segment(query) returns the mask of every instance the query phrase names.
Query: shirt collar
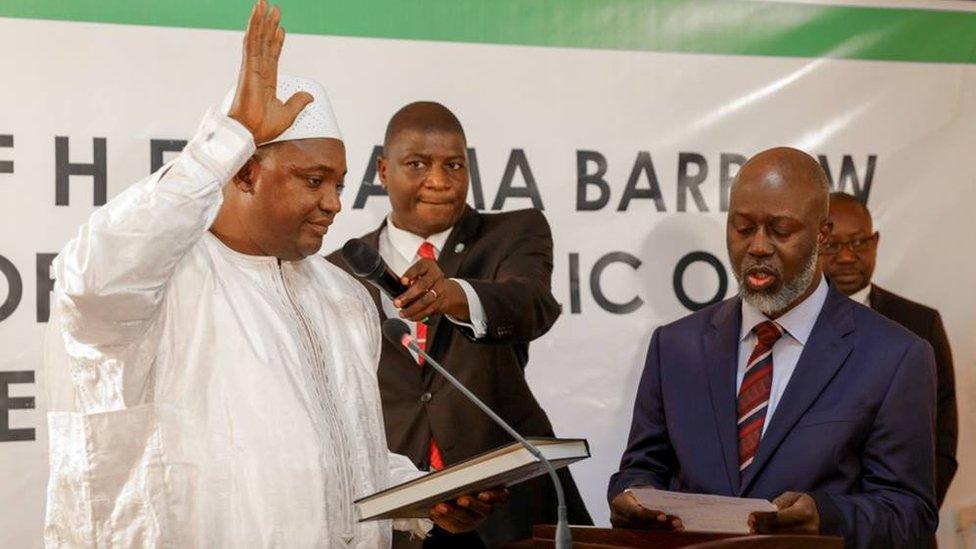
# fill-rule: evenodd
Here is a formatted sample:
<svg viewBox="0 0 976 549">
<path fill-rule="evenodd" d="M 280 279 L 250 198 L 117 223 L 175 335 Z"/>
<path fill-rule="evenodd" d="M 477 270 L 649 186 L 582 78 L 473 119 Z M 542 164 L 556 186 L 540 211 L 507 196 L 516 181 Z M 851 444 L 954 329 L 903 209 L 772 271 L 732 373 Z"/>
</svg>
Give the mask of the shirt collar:
<svg viewBox="0 0 976 549">
<path fill-rule="evenodd" d="M 389 239 L 394 249 L 406 262 L 411 263 L 417 256 L 417 252 L 419 248 L 424 241 L 430 242 L 435 247 L 435 256 L 439 256 L 453 228 L 449 228 L 444 231 L 432 235 L 426 239 L 400 228 L 396 227 L 392 220 L 392 215 L 388 215 L 386 226 Z"/>
<path fill-rule="evenodd" d="M 870 295 L 872 287 L 869 283 L 862 289 L 848 296 L 853 300 L 863 305 L 870 307 Z"/>
<path fill-rule="evenodd" d="M 792 309 L 775 320 L 787 333 L 802 345 L 805 345 L 828 295 L 828 284 L 822 275 L 817 287 L 813 293 Z M 741 303 L 742 319 L 740 334 L 740 341 L 745 340 L 757 325 L 768 320 L 768 317 L 743 299 Z"/>
</svg>

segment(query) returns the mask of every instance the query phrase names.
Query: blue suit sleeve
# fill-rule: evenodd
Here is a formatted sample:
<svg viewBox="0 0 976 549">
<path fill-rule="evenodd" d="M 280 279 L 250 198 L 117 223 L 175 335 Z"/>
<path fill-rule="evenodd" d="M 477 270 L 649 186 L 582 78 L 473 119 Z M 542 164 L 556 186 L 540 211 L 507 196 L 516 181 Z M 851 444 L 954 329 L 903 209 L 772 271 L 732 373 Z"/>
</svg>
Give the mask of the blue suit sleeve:
<svg viewBox="0 0 976 549">
<path fill-rule="evenodd" d="M 660 338 L 658 328 L 652 336 L 635 403 L 631 428 L 627 447 L 622 457 L 619 471 L 611 477 L 608 492 L 608 499 L 612 500 L 615 496 L 630 487 L 640 485 L 652 486 L 661 489 L 667 489 L 676 466 L 676 460 L 667 429 L 661 383 Z"/>
<path fill-rule="evenodd" d="M 928 547 L 939 521 L 935 499 L 935 454 L 934 437 L 936 388 L 934 355 L 930 346 L 920 339 L 907 352 L 898 366 L 865 444 L 862 461 L 861 486 L 859 493 L 847 495 L 812 493 L 819 509 L 822 534 L 844 536 L 847 548 Z"/>
</svg>

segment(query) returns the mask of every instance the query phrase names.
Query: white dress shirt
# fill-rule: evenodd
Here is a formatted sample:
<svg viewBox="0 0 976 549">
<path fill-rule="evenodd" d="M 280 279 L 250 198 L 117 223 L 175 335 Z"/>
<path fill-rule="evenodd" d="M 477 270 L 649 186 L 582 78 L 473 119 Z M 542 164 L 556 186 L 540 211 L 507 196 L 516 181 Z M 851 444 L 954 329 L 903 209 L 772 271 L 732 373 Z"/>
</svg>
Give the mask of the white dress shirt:
<svg viewBox="0 0 976 549">
<path fill-rule="evenodd" d="M 417 253 L 423 242 L 427 241 L 433 245 L 435 258 L 439 258 L 453 227 L 424 239 L 419 236 L 395 226 L 392 220 L 392 216 L 388 216 L 387 222 L 379 234 L 379 253 L 393 272 L 400 276 L 421 257 Z M 444 316 L 453 323 L 468 327 L 477 339 L 485 336 L 487 332 L 486 314 L 480 299 L 472 286 L 462 279 L 451 279 L 458 283 L 464 292 L 468 303 L 470 322 L 464 322 L 449 315 Z M 389 318 L 399 318 L 399 311 L 388 296 L 381 294 L 381 301 L 385 316 Z M 412 333 L 415 337 L 415 323 L 409 322 Z"/>
<path fill-rule="evenodd" d="M 859 303 L 868 307 L 871 307 L 870 300 L 871 284 L 869 284 L 862 289 L 848 296 L 853 300 Z"/>
<path fill-rule="evenodd" d="M 827 297 L 828 285 L 822 276 L 817 289 L 802 302 L 774 321 L 785 330 L 783 335 L 774 345 L 772 350 L 773 360 L 772 385 L 763 430 L 763 435 L 769 426 L 778 404 L 787 386 Z M 741 305 L 742 319 L 739 344 L 738 365 L 736 380 L 736 395 L 741 385 L 750 356 L 757 342 L 757 337 L 753 329 L 758 325 L 770 319 L 756 308 L 743 300 Z"/>
</svg>

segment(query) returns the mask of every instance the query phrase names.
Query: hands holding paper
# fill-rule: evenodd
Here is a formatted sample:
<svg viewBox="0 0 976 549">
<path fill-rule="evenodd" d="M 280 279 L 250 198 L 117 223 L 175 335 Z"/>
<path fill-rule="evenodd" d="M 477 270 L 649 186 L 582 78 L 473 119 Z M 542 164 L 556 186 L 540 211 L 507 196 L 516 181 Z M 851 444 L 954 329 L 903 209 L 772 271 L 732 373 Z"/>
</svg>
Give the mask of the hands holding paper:
<svg viewBox="0 0 976 549">
<path fill-rule="evenodd" d="M 785 492 L 771 502 L 778 508 L 776 512 L 755 512 L 750 515 L 748 523 L 751 533 L 762 534 L 797 534 L 816 535 L 820 533 L 819 511 L 813 498 L 807 494 L 794 492 Z"/>
<path fill-rule="evenodd" d="M 665 530 L 688 530 L 700 532 L 715 532 L 763 534 L 798 534 L 815 535 L 820 533 L 819 514 L 814 498 L 804 493 L 787 492 L 779 496 L 771 504 L 768 500 L 665 491 L 647 487 L 633 487 L 617 495 L 611 502 L 611 524 L 619 528 Z"/>
<path fill-rule="evenodd" d="M 685 530 L 681 520 L 678 516 L 668 514 L 658 511 L 647 509 L 641 505 L 630 491 L 624 491 L 616 496 L 611 503 L 611 515 L 610 519 L 612 526 L 617 528 L 663 530 Z"/>
</svg>

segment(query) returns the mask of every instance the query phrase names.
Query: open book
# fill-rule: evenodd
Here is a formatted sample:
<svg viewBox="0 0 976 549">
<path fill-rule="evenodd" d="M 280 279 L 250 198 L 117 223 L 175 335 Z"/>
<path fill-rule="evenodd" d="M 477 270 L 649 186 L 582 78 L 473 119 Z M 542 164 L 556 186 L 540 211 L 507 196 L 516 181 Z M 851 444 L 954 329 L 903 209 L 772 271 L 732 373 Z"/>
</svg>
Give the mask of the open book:
<svg viewBox="0 0 976 549">
<path fill-rule="evenodd" d="M 497 487 L 507 487 L 546 473 L 546 469 L 539 460 L 527 451 L 521 444 L 516 442 L 427 475 L 360 499 L 355 501 L 361 521 L 409 518 L 426 518 L 430 507 L 437 503 L 455 499 L 463 495 Z M 552 464 L 554 468 L 564 467 L 574 462 L 590 457 L 588 442 L 583 439 L 528 438 L 529 442 L 535 445 Z"/>
</svg>

